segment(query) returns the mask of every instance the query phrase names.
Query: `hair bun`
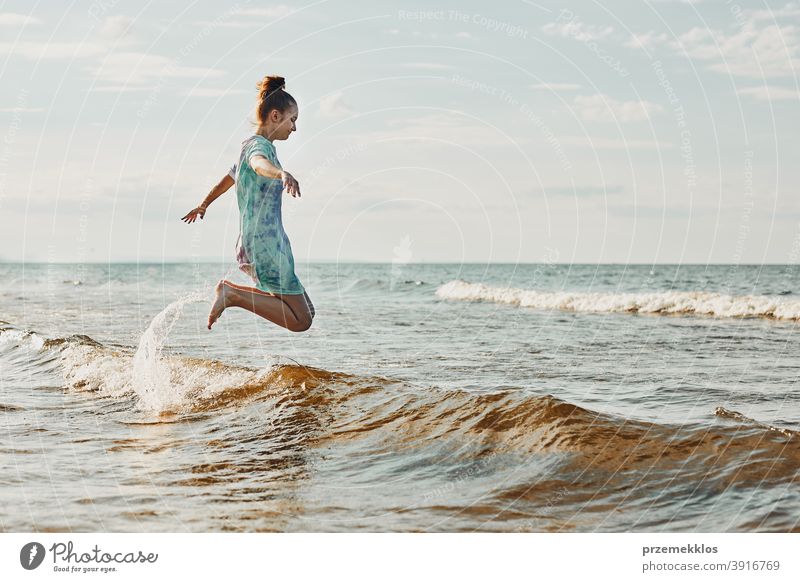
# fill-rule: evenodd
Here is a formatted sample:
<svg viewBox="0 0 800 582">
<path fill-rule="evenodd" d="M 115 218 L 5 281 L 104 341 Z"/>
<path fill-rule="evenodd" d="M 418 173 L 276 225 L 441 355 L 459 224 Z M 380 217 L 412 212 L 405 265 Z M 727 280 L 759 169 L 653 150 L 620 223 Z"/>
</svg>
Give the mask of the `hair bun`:
<svg viewBox="0 0 800 582">
<path fill-rule="evenodd" d="M 256 117 L 259 123 L 265 123 L 268 115 L 271 110 L 275 109 L 282 113 L 286 112 L 292 104 L 296 106 L 296 101 L 285 89 L 285 79 L 280 76 L 273 75 L 264 77 L 257 85 L 259 91 L 259 95 L 257 100 Z"/>
<path fill-rule="evenodd" d="M 261 95 L 266 95 L 280 89 L 285 88 L 285 78 L 278 76 L 265 76 L 258 85 Z"/>
</svg>

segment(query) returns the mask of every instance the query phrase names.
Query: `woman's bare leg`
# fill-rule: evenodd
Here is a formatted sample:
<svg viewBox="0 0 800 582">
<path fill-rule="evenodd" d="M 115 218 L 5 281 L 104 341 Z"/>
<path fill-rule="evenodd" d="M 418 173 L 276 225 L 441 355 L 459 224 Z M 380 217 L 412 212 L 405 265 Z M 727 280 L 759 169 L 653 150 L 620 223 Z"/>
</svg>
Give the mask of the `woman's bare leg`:
<svg viewBox="0 0 800 582">
<path fill-rule="evenodd" d="M 226 280 L 225 283 L 232 287 L 242 291 L 261 294 L 273 297 L 283 297 L 284 299 L 288 298 L 297 297 L 296 295 L 282 296 L 260 290 L 256 288 L 237 284 Z M 306 291 L 303 295 L 307 304 L 307 312 L 309 310 L 312 320 L 315 315 L 315 308 Z"/>
<path fill-rule="evenodd" d="M 298 332 L 307 330 L 312 324 L 314 313 L 313 306 L 305 293 L 301 295 L 284 295 L 270 294 L 257 289 L 233 284 L 227 281 L 220 281 L 216 288 L 216 297 L 209 314 L 208 325 L 209 330 L 225 309 L 229 307 L 239 307 L 252 312 L 289 330 Z"/>
</svg>

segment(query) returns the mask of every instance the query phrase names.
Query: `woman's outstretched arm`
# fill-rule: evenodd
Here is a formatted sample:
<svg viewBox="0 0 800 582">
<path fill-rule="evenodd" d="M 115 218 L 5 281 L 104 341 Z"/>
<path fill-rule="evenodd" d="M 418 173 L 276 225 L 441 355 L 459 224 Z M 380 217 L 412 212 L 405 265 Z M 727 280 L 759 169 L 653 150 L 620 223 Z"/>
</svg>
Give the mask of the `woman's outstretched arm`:
<svg viewBox="0 0 800 582">
<path fill-rule="evenodd" d="M 233 186 L 235 182 L 233 178 L 227 173 L 213 189 L 208 194 L 200 205 L 192 210 L 185 216 L 181 220 L 191 224 L 198 218 L 203 219 L 206 210 L 209 205 Z"/>
<path fill-rule="evenodd" d="M 284 189 L 294 197 L 300 197 L 300 193 L 299 184 L 295 178 L 289 173 L 275 166 L 265 157 L 261 155 L 253 155 L 250 159 L 250 165 L 257 174 L 269 178 L 282 180 Z"/>
</svg>

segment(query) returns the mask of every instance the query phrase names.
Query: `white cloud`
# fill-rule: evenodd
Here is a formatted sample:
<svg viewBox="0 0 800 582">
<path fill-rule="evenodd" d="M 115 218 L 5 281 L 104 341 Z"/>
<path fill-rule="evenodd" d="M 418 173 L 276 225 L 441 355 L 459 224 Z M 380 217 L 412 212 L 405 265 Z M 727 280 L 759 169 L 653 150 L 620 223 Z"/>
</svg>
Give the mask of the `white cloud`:
<svg viewBox="0 0 800 582">
<path fill-rule="evenodd" d="M 506 148 L 517 145 L 541 143 L 541 139 L 518 134 L 512 135 L 505 133 L 502 128 L 495 128 L 475 122 L 456 111 L 448 113 L 435 113 L 409 118 L 405 117 L 388 121 L 389 128 L 360 134 L 359 139 L 375 142 L 403 139 L 419 139 L 421 144 L 429 143 L 437 147 L 442 147 L 442 142 L 451 142 L 460 146 L 490 147 L 494 146 Z"/>
<path fill-rule="evenodd" d="M 215 28 L 246 28 L 259 27 L 294 13 L 295 9 L 286 5 L 282 4 L 273 6 L 254 8 L 235 8 L 223 14 L 215 20 L 211 21 L 201 21 L 193 23 L 197 26 L 207 26 Z"/>
<path fill-rule="evenodd" d="M 230 20 L 208 21 L 195 21 L 193 26 L 211 29 L 224 28 L 242 29 L 258 27 L 263 25 L 264 23 L 254 19 L 250 19 L 246 20 Z"/>
<path fill-rule="evenodd" d="M 757 87 L 749 87 L 736 90 L 738 94 L 750 96 L 758 100 L 768 101 L 787 100 L 800 100 L 800 92 L 796 89 L 783 87 L 767 86 L 761 86 Z"/>
<path fill-rule="evenodd" d="M 241 9 L 233 11 L 233 14 L 264 19 L 277 19 L 292 13 L 296 10 L 295 9 L 285 4 L 280 4 L 272 6 L 253 8 Z"/>
<path fill-rule="evenodd" d="M 107 85 L 93 86 L 87 90 L 93 93 L 115 93 L 135 91 L 143 91 L 156 89 L 157 85 L 154 84 L 138 86 L 122 84 L 123 85 Z"/>
<path fill-rule="evenodd" d="M 660 142 L 652 140 L 626 139 L 603 137 L 579 136 L 568 136 L 559 139 L 562 144 L 583 147 L 588 147 L 594 149 L 671 149 L 675 147 L 673 144 Z"/>
<path fill-rule="evenodd" d="M 32 41 L 21 41 L 17 42 L 0 42 L 0 56 L 17 56 L 33 60 L 52 59 L 75 59 L 96 56 L 107 51 L 103 45 L 91 42 L 83 43 L 74 42 Z"/>
<path fill-rule="evenodd" d="M 742 11 L 743 17 L 756 21 L 762 21 L 766 20 L 771 21 L 775 21 L 786 18 L 795 18 L 800 17 L 800 4 L 793 2 L 785 5 L 784 7 L 776 9 L 769 9 L 771 8 L 757 10 L 755 9 Z"/>
<path fill-rule="evenodd" d="M 610 122 L 630 122 L 646 120 L 653 114 L 664 110 L 661 105 L 643 100 L 627 101 L 618 101 L 601 94 L 591 96 L 576 96 L 573 102 L 575 109 L 582 118 L 589 121 Z"/>
<path fill-rule="evenodd" d="M 800 39 L 798 27 L 793 25 L 773 25 L 765 26 L 746 20 L 736 32 L 728 34 L 719 30 L 703 28 L 694 28 L 679 36 L 677 40 L 670 43 L 675 50 L 682 53 L 684 51 L 692 58 L 710 62 L 709 69 L 720 73 L 757 78 L 794 76 L 800 68 Z"/>
<path fill-rule="evenodd" d="M 126 53 L 110 54 L 97 66 L 90 69 L 93 75 L 101 82 L 121 85 L 125 87 L 147 85 L 154 82 L 177 77 L 190 78 L 196 78 L 217 77 L 222 75 L 224 71 L 203 67 L 193 67 L 181 65 L 174 59 L 163 56 L 144 53 Z"/>
<path fill-rule="evenodd" d="M 530 86 L 531 89 L 538 90 L 550 90 L 554 91 L 565 90 L 576 90 L 581 88 L 582 86 L 578 84 L 570 83 L 538 83 Z"/>
<path fill-rule="evenodd" d="M 27 113 L 40 112 L 45 110 L 42 108 L 19 107 L 0 107 L 0 113 Z"/>
<path fill-rule="evenodd" d="M 353 114 L 353 110 L 351 108 L 345 101 L 342 92 L 336 92 L 321 98 L 319 104 L 319 112 L 322 117 L 329 118 L 339 118 L 348 116 Z"/>
<path fill-rule="evenodd" d="M 552 22 L 547 24 L 542 27 L 543 32 L 547 34 L 569 38 L 573 38 L 579 41 L 587 41 L 604 39 L 614 32 L 613 26 L 599 26 L 587 24 L 583 22 L 574 20 L 566 22 Z"/>
<path fill-rule="evenodd" d="M 652 30 L 645 33 L 632 33 L 631 38 L 623 44 L 624 46 L 636 49 L 651 49 L 658 45 L 663 44 L 669 40 L 669 36 L 665 33 L 658 33 Z"/>
<path fill-rule="evenodd" d="M 399 142 L 412 139 L 420 146 L 429 146 L 437 149 L 452 147 L 495 147 L 508 148 L 518 145 L 541 144 L 542 138 L 516 134 L 511 136 L 499 128 L 494 128 L 474 121 L 454 110 L 450 112 L 399 118 L 388 120 L 385 128 L 354 133 L 340 133 L 339 138 L 345 141 L 351 140 L 358 143 Z"/>
<path fill-rule="evenodd" d="M 0 26 L 4 26 L 19 27 L 31 24 L 40 24 L 43 22 L 39 19 L 28 15 L 16 13 L 4 12 L 0 14 Z"/>
<path fill-rule="evenodd" d="M 131 37 L 134 19 L 128 16 L 122 15 L 107 17 L 103 22 L 98 34 L 103 38 L 113 40 L 117 40 Z"/>
<path fill-rule="evenodd" d="M 419 68 L 429 70 L 452 70 L 456 67 L 440 63 L 428 62 L 410 62 L 408 63 L 402 63 L 401 66 L 408 68 Z"/>
<path fill-rule="evenodd" d="M 94 39 L 88 42 L 58 41 L 45 40 L 35 41 L 0 42 L 0 55 L 16 56 L 33 60 L 54 59 L 75 59 L 95 57 L 109 53 L 111 42 L 117 47 L 129 46 L 136 41 L 132 33 L 132 25 L 135 19 L 125 16 L 113 16 L 104 20 Z M 18 17 L 22 15 L 10 15 L 6 13 L 0 13 L 0 25 L 14 20 L 10 16 Z M 35 18 L 30 21 L 41 22 Z"/>
<path fill-rule="evenodd" d="M 240 89 L 218 88 L 205 88 L 195 87 L 180 93 L 181 96 L 192 98 L 195 97 L 220 97 L 237 94 L 242 94 L 246 92 Z"/>
<path fill-rule="evenodd" d="M 593 197 L 597 196 L 602 197 L 624 193 L 625 189 L 624 185 L 618 184 L 613 185 L 605 184 L 594 185 L 592 184 L 579 185 L 571 184 L 560 184 L 556 185 L 546 186 L 541 189 L 541 193 L 551 196 L 584 197 Z"/>
</svg>

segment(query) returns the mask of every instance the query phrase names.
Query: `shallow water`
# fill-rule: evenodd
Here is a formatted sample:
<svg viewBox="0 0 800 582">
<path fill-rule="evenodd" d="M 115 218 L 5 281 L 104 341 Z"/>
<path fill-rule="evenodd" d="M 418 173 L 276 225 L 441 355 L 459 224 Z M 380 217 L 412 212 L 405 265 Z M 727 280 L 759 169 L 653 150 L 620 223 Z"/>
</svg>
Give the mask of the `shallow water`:
<svg viewBox="0 0 800 582">
<path fill-rule="evenodd" d="M 244 311 L 227 310 L 210 333 L 204 326 L 213 282 L 228 273 L 229 265 L 0 265 L 2 302 L 0 342 L 0 528 L 9 531 L 797 531 L 800 512 L 800 400 L 797 325 L 800 318 L 799 273 L 795 266 L 396 265 L 305 264 L 297 269 L 318 311 L 312 329 L 300 335 L 285 331 Z"/>
</svg>

